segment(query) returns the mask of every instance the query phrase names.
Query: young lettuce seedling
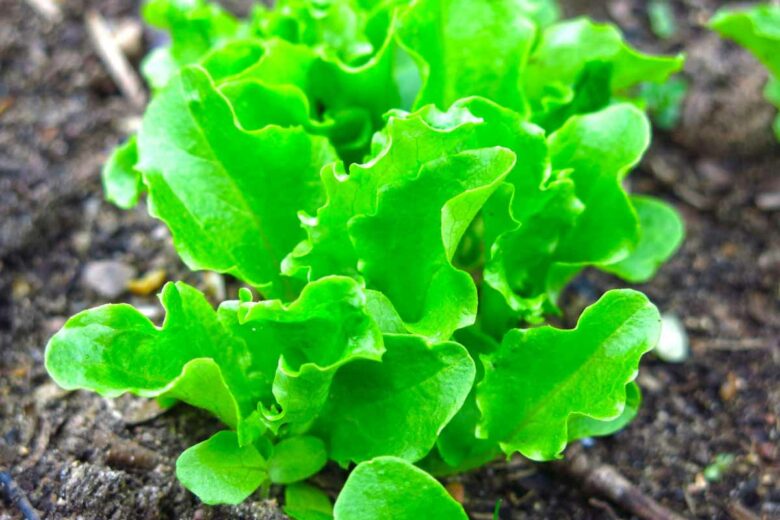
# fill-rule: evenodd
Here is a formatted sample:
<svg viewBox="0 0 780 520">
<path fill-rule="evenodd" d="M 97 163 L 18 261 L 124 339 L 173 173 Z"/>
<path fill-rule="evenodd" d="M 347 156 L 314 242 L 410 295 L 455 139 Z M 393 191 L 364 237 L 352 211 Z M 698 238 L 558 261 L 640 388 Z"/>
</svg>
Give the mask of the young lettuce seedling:
<svg viewBox="0 0 780 520">
<path fill-rule="evenodd" d="M 231 274 L 264 295 L 259 302 L 246 290 L 214 311 L 201 292 L 183 283 L 167 284 L 160 297 L 168 315 L 160 328 L 129 305 L 108 305 L 74 315 L 47 345 L 46 366 L 62 387 L 90 389 L 110 398 L 128 392 L 170 404 L 178 400 L 212 412 L 227 428 L 183 453 L 176 464 L 179 480 L 208 504 L 238 503 L 269 483 L 288 485 L 285 509 L 293 518 L 466 518 L 462 508 L 431 475 L 457 473 L 517 452 L 535 460 L 556 459 L 572 439 L 613 433 L 632 419 L 641 399 L 634 381 L 641 356 L 653 348 L 659 333 L 659 313 L 643 294 L 632 290 L 612 290 L 583 312 L 575 329 L 525 328 L 558 311 L 559 294 L 580 271 L 592 266 L 633 282 L 646 282 L 681 243 L 684 228 L 676 211 L 656 198 L 628 194 L 623 181 L 650 144 L 651 128 L 633 96 L 642 83 L 662 83 L 682 66 L 682 57 L 652 57 L 630 48 L 614 27 L 581 19 L 558 21 L 554 2 L 533 0 L 280 0 L 272 10 L 259 6 L 248 20 L 238 20 L 216 6 L 197 0 L 150 0 L 143 9 L 148 22 L 171 33 L 170 45 L 153 51 L 142 67 L 154 94 L 138 134 L 117 150 L 103 172 L 108 200 L 130 208 L 145 194 L 150 213 L 170 227 L 177 250 L 189 267 Z M 330 460 L 353 470 L 333 508 L 326 495 L 304 482 Z"/>
<path fill-rule="evenodd" d="M 766 66 L 770 73 L 770 79 L 766 86 L 764 93 L 768 101 L 780 110 L 780 6 L 773 4 L 758 4 L 750 8 L 742 9 L 722 9 L 709 21 L 709 26 L 723 37 L 731 39 L 747 49 L 760 61 Z M 775 120 L 774 129 L 776 136 L 780 141 L 780 115 Z"/>
</svg>

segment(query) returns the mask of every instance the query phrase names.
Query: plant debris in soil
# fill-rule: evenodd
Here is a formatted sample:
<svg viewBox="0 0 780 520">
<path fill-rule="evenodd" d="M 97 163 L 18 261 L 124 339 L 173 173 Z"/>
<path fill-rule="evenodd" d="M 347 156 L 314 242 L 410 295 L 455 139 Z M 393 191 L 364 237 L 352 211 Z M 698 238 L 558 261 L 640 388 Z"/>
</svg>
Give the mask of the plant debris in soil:
<svg viewBox="0 0 780 520">
<path fill-rule="evenodd" d="M 110 24 L 138 23 L 135 2 L 76 0 L 60 3 L 61 19 L 49 20 L 27 2 L 0 0 L 0 255 L 0 471 L 41 518 L 285 518 L 274 500 L 255 497 L 238 507 L 204 507 L 175 480 L 174 465 L 177 454 L 220 428 L 211 418 L 181 405 L 165 412 L 151 403 L 130 397 L 108 400 L 83 392 L 64 393 L 47 378 L 42 361 L 44 345 L 70 314 L 108 301 L 133 303 L 157 321 L 162 313 L 149 283 L 182 279 L 218 298 L 235 295 L 235 283 L 212 274 L 188 272 L 174 253 L 167 230 L 141 207 L 124 213 L 103 202 L 98 171 L 110 148 L 126 136 L 139 116 L 108 75 L 85 32 L 84 13 L 95 8 Z M 780 146 L 772 141 L 771 122 L 774 113 L 760 95 L 767 74 L 747 53 L 710 35 L 700 24 L 722 3 L 708 0 L 669 1 L 677 20 L 677 33 L 661 43 L 650 31 L 645 2 L 639 0 L 565 1 L 571 15 L 584 12 L 619 23 L 634 43 L 648 50 L 688 52 L 687 76 L 691 86 L 676 130 L 658 134 L 648 156 L 632 178 L 634 191 L 659 195 L 674 204 L 686 218 L 688 237 L 681 251 L 652 282 L 641 287 L 666 314 L 680 318 L 690 338 L 691 357 L 676 365 L 649 356 L 638 378 L 646 398 L 637 419 L 624 431 L 612 437 L 579 443 L 570 449 L 569 457 L 585 457 L 589 465 L 613 467 L 648 497 L 686 518 L 780 518 L 780 207 Z M 500 499 L 500 518 L 632 518 L 608 497 L 597 496 L 554 464 L 533 464 L 516 457 L 450 480 L 447 487 L 460 496 L 474 519 L 490 519 Z M 565 323 L 571 324 L 582 308 L 617 283 L 607 276 L 589 272 L 567 292 Z M 315 481 L 335 496 L 345 473 L 332 467 Z M 0 501 L 0 519 L 24 517 L 23 508 Z M 117 289 L 116 272 L 127 278 Z M 128 281 L 145 290 L 127 290 Z"/>
</svg>

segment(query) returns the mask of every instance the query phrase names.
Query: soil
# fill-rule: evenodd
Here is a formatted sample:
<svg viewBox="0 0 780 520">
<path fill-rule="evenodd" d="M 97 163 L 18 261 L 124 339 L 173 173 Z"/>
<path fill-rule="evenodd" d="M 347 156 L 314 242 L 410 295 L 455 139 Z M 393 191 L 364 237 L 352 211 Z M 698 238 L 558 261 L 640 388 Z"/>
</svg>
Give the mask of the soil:
<svg viewBox="0 0 780 520">
<path fill-rule="evenodd" d="M 42 518 L 284 518 L 274 500 L 255 497 L 239 507 L 205 507 L 179 485 L 173 473 L 175 457 L 186 447 L 205 438 L 219 427 L 205 415 L 183 406 L 164 413 L 134 397 L 109 400 L 84 392 L 64 393 L 49 381 L 41 363 L 45 343 L 70 314 L 110 301 L 127 301 L 159 317 L 156 298 L 123 294 L 110 298 L 97 294 L 84 277 L 85 266 L 100 260 L 118 261 L 142 274 L 163 268 L 171 281 L 181 279 L 218 294 L 214 278 L 189 272 L 176 257 L 164 226 L 147 216 L 144 206 L 123 213 L 102 200 L 98 171 L 108 151 L 131 131 L 139 116 L 117 90 L 87 39 L 82 15 L 91 6 L 114 24 L 136 16 L 137 4 L 118 0 L 70 0 L 61 3 L 64 19 L 51 23 L 24 1 L 0 0 L 0 403 L 0 472 L 6 472 Z M 638 419 L 616 436 L 573 445 L 569 454 L 585 454 L 592 465 L 610 464 L 658 502 L 686 518 L 780 518 L 780 215 L 780 146 L 773 141 L 770 127 L 774 112 L 760 97 L 766 73 L 748 54 L 711 36 L 700 25 L 721 2 L 694 0 L 673 1 L 679 32 L 663 43 L 650 33 L 643 1 L 615 0 L 604 2 L 566 1 L 569 14 L 585 13 L 619 23 L 633 42 L 646 50 L 689 53 L 687 76 L 692 85 L 677 129 L 657 134 L 651 151 L 631 180 L 633 191 L 660 196 L 678 207 L 686 220 L 688 237 L 681 251 L 652 282 L 641 287 L 666 314 L 680 317 L 691 339 L 691 357 L 682 364 L 669 364 L 649 355 L 638 378 L 645 397 Z M 535 465 L 515 458 L 451 480 L 452 490 L 462 485 L 466 507 L 474 519 L 489 518 L 500 499 L 500 518 L 631 518 L 630 514 L 562 476 L 556 465 Z M 621 284 L 607 276 L 588 272 L 566 295 L 567 322 L 600 292 Z M 735 457 L 716 479 L 706 480 L 704 470 L 722 453 Z M 318 478 L 318 483 L 334 491 L 342 474 L 335 469 Z M 0 519 L 23 517 L 18 506 L 0 501 Z"/>
</svg>

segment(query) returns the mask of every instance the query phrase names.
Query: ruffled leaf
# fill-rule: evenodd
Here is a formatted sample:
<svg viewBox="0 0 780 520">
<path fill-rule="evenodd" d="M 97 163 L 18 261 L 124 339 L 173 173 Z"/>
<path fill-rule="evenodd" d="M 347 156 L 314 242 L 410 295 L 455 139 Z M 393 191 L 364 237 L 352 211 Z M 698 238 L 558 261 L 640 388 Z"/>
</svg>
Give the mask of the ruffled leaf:
<svg viewBox="0 0 780 520">
<path fill-rule="evenodd" d="M 507 230 L 499 234 L 486 267 L 485 280 L 505 298 L 509 307 L 528 320 L 534 320 L 543 312 L 554 308 L 557 296 L 569 280 L 584 266 L 615 263 L 627 258 L 638 246 L 640 238 L 640 223 L 628 195 L 622 186 L 622 179 L 640 159 L 650 142 L 650 127 L 645 115 L 630 104 L 618 104 L 598 112 L 570 118 L 563 127 L 549 137 L 547 143 L 554 173 L 535 193 L 535 210 L 516 219 L 512 197 L 517 191 L 504 191 L 492 202 L 493 216 L 485 224 Z"/>
<path fill-rule="evenodd" d="M 381 362 L 357 361 L 341 368 L 334 379 L 325 408 L 314 430 L 328 443 L 331 458 L 343 465 L 352 462 L 359 462 L 383 455 L 392 455 L 412 462 L 421 459 L 433 446 L 439 433 L 461 407 L 473 384 L 475 369 L 473 361 L 464 347 L 455 343 L 440 343 L 429 347 L 421 337 L 397 335 L 385 335 L 386 350 Z"/>
<path fill-rule="evenodd" d="M 619 431 L 629 424 L 636 416 L 641 405 L 642 399 L 640 388 L 635 382 L 631 382 L 626 387 L 626 398 L 625 407 L 622 413 L 615 419 L 605 421 L 599 420 L 583 415 L 574 414 L 570 416 L 568 424 L 568 436 L 570 442 L 576 440 L 591 437 L 599 437 L 611 435 Z"/>
<path fill-rule="evenodd" d="M 474 323 L 477 309 L 477 290 L 470 275 L 454 267 L 450 261 L 466 229 L 490 196 L 514 166 L 515 156 L 508 150 L 498 148 L 465 152 L 425 164 L 415 179 L 387 187 L 380 193 L 376 214 L 357 217 L 350 223 L 349 231 L 359 259 L 359 269 L 370 288 L 380 291 L 389 298 L 410 331 L 436 339 L 447 339 L 455 330 Z M 417 200 L 416 204 L 409 205 L 408 200 Z"/>
<path fill-rule="evenodd" d="M 142 173 L 149 192 L 150 212 L 167 223 L 172 232 L 177 249 L 189 267 L 229 273 L 247 282 L 288 298 L 294 297 L 298 290 L 291 281 L 279 276 L 280 262 L 304 236 L 297 217 L 299 211 L 314 211 L 322 199 L 322 189 L 318 179 L 320 168 L 336 157 L 325 139 L 309 136 L 303 129 L 268 126 L 256 131 L 248 131 L 236 125 L 234 110 L 216 88 L 204 69 L 192 66 L 187 68 L 149 105 L 138 140 L 140 162 L 137 167 Z"/>
<path fill-rule="evenodd" d="M 209 3 L 204 0 L 148 0 L 143 7 L 144 18 L 149 24 L 169 32 L 171 40 L 170 45 L 157 48 L 149 54 L 142 65 L 142 70 L 146 79 L 155 90 L 164 88 L 181 67 L 195 63 L 214 48 L 227 42 L 246 31 L 246 26 L 216 4 Z"/>
<path fill-rule="evenodd" d="M 486 375 L 477 388 L 477 403 L 483 415 L 477 436 L 498 440 L 507 454 L 517 451 L 534 460 L 547 460 L 559 457 L 569 438 L 568 423 L 573 414 L 584 415 L 599 421 L 609 421 L 618 418 L 625 410 L 627 384 L 636 377 L 640 357 L 654 347 L 660 332 L 660 319 L 657 309 L 640 293 L 629 290 L 609 291 L 583 314 L 574 330 L 561 330 L 548 326 L 526 330 L 515 329 L 509 332 L 496 352 L 482 357 Z"/>
<path fill-rule="evenodd" d="M 417 107 L 432 103 L 445 110 L 459 99 L 471 96 L 483 96 L 509 108 L 524 112 L 527 108 L 526 100 L 519 88 L 525 65 L 536 35 L 536 26 L 526 15 L 527 3 L 517 0 L 495 0 L 488 2 L 465 0 L 419 0 L 404 14 L 399 32 L 401 41 L 417 57 L 423 76 L 423 87 L 415 103 Z"/>
<path fill-rule="evenodd" d="M 232 323 L 248 346 L 253 362 L 248 371 L 258 381 L 272 382 L 273 402 L 262 403 L 262 414 L 268 425 L 275 429 L 284 424 L 295 423 L 299 429 L 303 429 L 318 416 L 327 398 L 334 375 L 338 368 L 357 359 L 380 360 L 384 349 L 381 333 L 366 310 L 366 297 L 360 285 L 352 279 L 343 277 L 327 277 L 307 285 L 298 299 L 288 305 L 276 299 L 254 303 L 243 302 L 237 310 L 238 322 Z"/>
<path fill-rule="evenodd" d="M 523 87 L 531 105 L 534 120 L 543 120 L 553 111 L 575 102 L 582 88 L 590 84 L 582 79 L 595 64 L 608 68 L 609 78 L 605 86 L 612 94 L 619 94 L 642 82 L 660 83 L 682 68 L 684 56 L 666 57 L 651 56 L 637 51 L 625 43 L 619 30 L 612 25 L 596 23 L 584 18 L 555 23 L 542 32 L 538 44 L 531 55 L 523 79 Z"/>
<path fill-rule="evenodd" d="M 229 333 L 219 322 L 214 311 L 200 292 L 182 283 L 166 285 L 160 298 L 168 313 L 162 328 L 158 328 L 137 310 L 128 305 L 109 305 L 85 311 L 71 318 L 50 341 L 46 350 L 46 367 L 53 379 L 65 389 L 88 389 L 108 397 L 115 397 L 127 392 L 146 397 L 159 397 L 163 402 L 178 399 L 211 412 L 229 426 L 236 427 L 253 394 L 244 373 L 249 361 L 249 354 L 244 343 Z"/>
</svg>

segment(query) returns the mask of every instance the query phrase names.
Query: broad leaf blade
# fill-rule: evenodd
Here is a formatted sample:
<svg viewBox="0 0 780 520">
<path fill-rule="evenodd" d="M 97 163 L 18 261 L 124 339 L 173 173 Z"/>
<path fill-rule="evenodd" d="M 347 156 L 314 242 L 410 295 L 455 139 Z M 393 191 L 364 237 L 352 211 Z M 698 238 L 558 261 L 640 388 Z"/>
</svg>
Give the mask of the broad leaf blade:
<svg viewBox="0 0 780 520">
<path fill-rule="evenodd" d="M 780 77 L 780 7 L 772 4 L 759 4 L 747 9 L 721 9 L 709 22 L 710 27 L 724 37 L 731 39 L 751 51 L 771 72 L 775 77 Z"/>
<path fill-rule="evenodd" d="M 475 1 L 471 0 L 420 0 L 404 15 L 399 33 L 401 41 L 419 60 L 424 79 L 423 87 L 414 106 L 420 107 L 432 103 L 445 110 L 457 100 L 471 96 L 482 96 L 510 108 L 525 112 L 528 106 L 519 87 L 524 66 L 536 35 L 536 25 L 525 15 L 523 2 L 512 0 Z"/>
<path fill-rule="evenodd" d="M 474 364 L 467 352 L 461 345 L 454 343 L 441 343 L 429 347 L 421 337 L 388 335 L 384 337 L 387 350 L 381 362 L 357 361 L 341 368 L 334 379 L 326 407 L 315 429 L 328 443 L 331 458 L 342 464 L 364 461 L 376 456 L 391 455 L 414 461 L 421 459 L 433 446 L 439 433 L 462 405 L 472 386 L 475 372 Z"/>
<path fill-rule="evenodd" d="M 235 427 L 241 415 L 239 405 L 251 399 L 252 394 L 243 371 L 249 362 L 245 344 L 222 327 L 209 303 L 198 291 L 182 283 L 166 285 L 160 298 L 168 313 L 163 327 L 159 330 L 142 314 L 128 305 L 109 305 L 85 311 L 71 318 L 49 342 L 46 352 L 46 367 L 53 379 L 66 389 L 85 388 L 113 398 L 127 392 L 147 397 L 175 398 L 209 410 L 230 426 Z"/>
<path fill-rule="evenodd" d="M 320 471 L 326 464 L 328 457 L 323 441 L 313 436 L 295 436 L 283 440 L 274 446 L 272 454 L 268 461 L 268 474 L 271 482 L 278 484 L 288 484 L 305 480 Z"/>
<path fill-rule="evenodd" d="M 333 518 L 333 505 L 327 495 L 319 489 L 306 483 L 301 482 L 286 486 L 285 497 L 284 512 L 289 516 L 295 520 L 328 520 Z"/>
<path fill-rule="evenodd" d="M 240 447 L 235 432 L 222 431 L 203 442 L 189 448 L 182 453 L 176 463 L 176 475 L 183 485 L 195 494 L 206 504 L 238 504 L 247 498 L 267 479 L 266 462 L 257 450 L 252 445 Z"/>
<path fill-rule="evenodd" d="M 217 5 L 201 0 L 149 0 L 144 4 L 143 13 L 145 20 L 150 24 L 170 33 L 171 41 L 170 45 L 157 48 L 149 54 L 142 64 L 142 68 L 145 78 L 154 89 L 163 89 L 182 66 L 195 63 L 215 47 L 221 45 L 238 36 L 245 28 L 234 17 Z"/>
<path fill-rule="evenodd" d="M 562 331 L 548 326 L 527 330 L 512 330 L 506 336 L 497 352 L 482 357 L 486 375 L 477 388 L 477 401 L 483 416 L 477 435 L 500 441 L 505 453 L 517 451 L 534 460 L 557 459 L 569 438 L 567 426 L 571 414 L 587 415 L 597 420 L 613 420 L 624 412 L 626 397 L 626 384 L 635 378 L 641 356 L 653 348 L 660 332 L 660 319 L 657 309 L 640 293 L 629 290 L 609 291 L 596 303 L 584 312 L 575 329 Z"/>
<path fill-rule="evenodd" d="M 457 246 L 471 221 L 514 166 L 515 156 L 509 150 L 497 148 L 465 152 L 426 164 L 415 179 L 388 186 L 379 194 L 376 214 L 355 218 L 348 227 L 359 259 L 359 268 L 369 287 L 386 294 L 411 332 L 439 340 L 446 339 L 457 329 L 473 324 L 477 309 L 477 290 L 470 275 L 455 268 L 451 262 Z"/>
<path fill-rule="evenodd" d="M 377 519 L 416 520 L 423 518 L 430 520 L 467 520 L 467 516 L 460 505 L 447 492 L 442 485 L 423 471 L 403 460 L 392 457 L 380 457 L 371 461 L 360 464 L 350 475 L 336 502 L 334 509 L 335 520 L 363 520 L 367 518 Z"/>
<path fill-rule="evenodd" d="M 381 333 L 368 313 L 364 290 L 355 280 L 344 277 L 326 277 L 306 286 L 298 299 L 288 305 L 276 299 L 254 303 L 244 302 L 238 310 L 239 323 L 234 325 L 240 331 L 253 357 L 253 363 L 249 370 L 265 381 L 273 381 L 273 396 L 281 409 L 276 414 L 267 410 L 266 419 L 274 428 L 286 423 L 295 423 L 301 428 L 316 418 L 327 397 L 332 379 L 338 368 L 357 359 L 380 360 L 384 349 Z"/>
<path fill-rule="evenodd" d="M 186 68 L 152 103 L 146 113 L 138 141 L 140 161 L 138 167 L 149 190 L 150 212 L 165 221 L 171 229 L 177 249 L 189 266 L 195 269 L 208 269 L 229 273 L 256 286 L 274 284 L 275 292 L 290 298 L 296 294 L 295 286 L 278 274 L 282 260 L 303 236 L 298 217 L 298 211 L 313 211 L 322 201 L 319 169 L 336 157 L 324 138 L 311 137 L 301 129 L 287 129 L 271 126 L 251 133 L 236 126 L 234 111 L 203 69 L 195 66 Z"/>
<path fill-rule="evenodd" d="M 611 69 L 610 91 L 616 94 L 642 82 L 662 82 L 682 67 L 684 60 L 683 56 L 669 57 L 660 57 L 642 54 L 625 43 L 618 29 L 611 25 L 595 23 L 583 17 L 558 23 L 546 28 L 529 59 L 529 64 L 523 77 L 523 85 L 536 117 L 569 103 L 576 96 L 575 87 L 588 66 L 598 62 L 609 65 Z"/>
</svg>

